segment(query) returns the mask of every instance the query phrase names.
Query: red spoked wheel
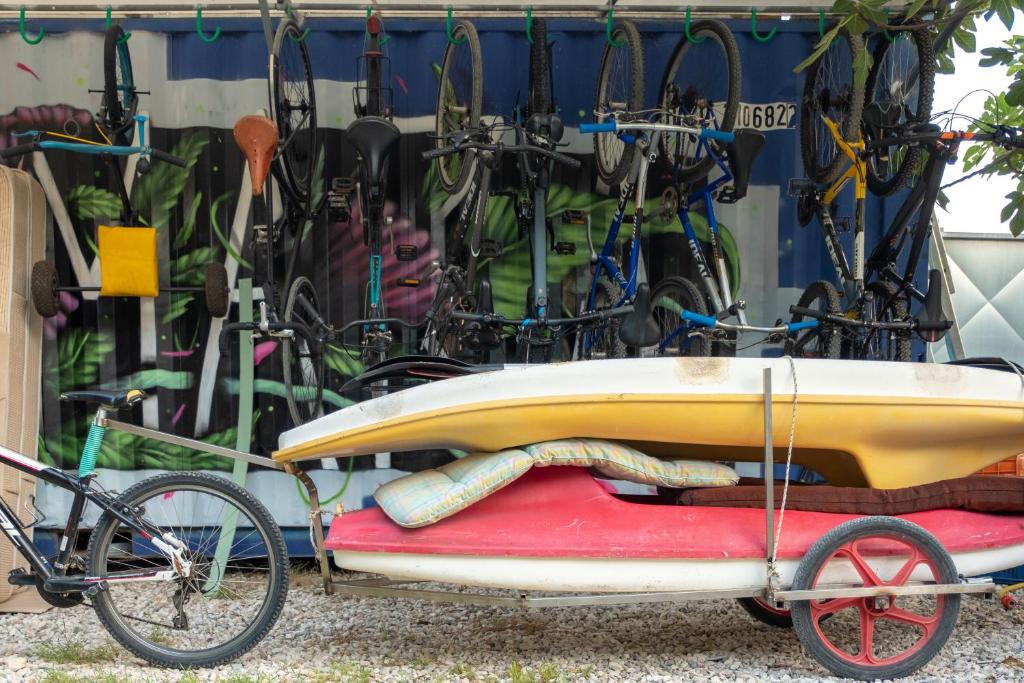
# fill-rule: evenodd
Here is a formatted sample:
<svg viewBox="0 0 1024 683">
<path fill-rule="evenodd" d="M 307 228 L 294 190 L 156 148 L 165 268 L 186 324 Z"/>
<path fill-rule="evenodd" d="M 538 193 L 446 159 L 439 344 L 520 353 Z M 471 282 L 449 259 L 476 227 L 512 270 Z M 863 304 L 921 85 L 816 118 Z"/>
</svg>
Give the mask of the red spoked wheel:
<svg viewBox="0 0 1024 683">
<path fill-rule="evenodd" d="M 738 602 L 748 614 L 755 619 L 771 626 L 782 628 L 791 628 L 793 624 L 790 610 L 760 597 L 752 597 L 750 598 L 737 598 Z"/>
<path fill-rule="evenodd" d="M 936 656 L 952 633 L 960 608 L 960 594 L 943 595 L 857 597 L 795 601 L 790 604 L 794 628 L 801 642 L 811 655 L 835 675 L 862 680 L 888 679 L 906 676 L 921 668 Z M 905 520 L 887 517 L 866 517 L 842 524 L 821 538 L 809 551 L 798 567 L 792 586 L 793 590 L 852 587 L 902 586 L 912 583 L 955 583 L 959 581 L 954 563 L 940 543 L 926 530 Z"/>
</svg>

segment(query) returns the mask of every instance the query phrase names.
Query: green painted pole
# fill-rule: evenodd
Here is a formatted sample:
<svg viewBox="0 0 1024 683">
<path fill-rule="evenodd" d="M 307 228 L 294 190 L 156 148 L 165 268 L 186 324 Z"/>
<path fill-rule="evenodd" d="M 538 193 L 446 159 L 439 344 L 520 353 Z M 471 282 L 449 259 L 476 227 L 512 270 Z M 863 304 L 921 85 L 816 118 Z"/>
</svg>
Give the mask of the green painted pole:
<svg viewBox="0 0 1024 683">
<path fill-rule="evenodd" d="M 236 442 L 236 450 L 248 452 L 250 448 L 252 432 L 254 369 L 254 351 L 251 332 L 244 331 L 239 334 L 239 363 L 238 416 Z M 215 589 L 221 578 L 234 540 L 237 522 L 237 509 L 232 508 L 226 511 L 221 521 L 221 529 L 209 578 L 204 590 L 211 591 Z M 239 299 L 239 322 L 251 322 L 253 318 L 253 292 L 251 279 L 239 279 L 237 291 Z M 232 474 L 232 480 L 244 488 L 248 465 L 245 461 L 235 459 Z"/>
</svg>

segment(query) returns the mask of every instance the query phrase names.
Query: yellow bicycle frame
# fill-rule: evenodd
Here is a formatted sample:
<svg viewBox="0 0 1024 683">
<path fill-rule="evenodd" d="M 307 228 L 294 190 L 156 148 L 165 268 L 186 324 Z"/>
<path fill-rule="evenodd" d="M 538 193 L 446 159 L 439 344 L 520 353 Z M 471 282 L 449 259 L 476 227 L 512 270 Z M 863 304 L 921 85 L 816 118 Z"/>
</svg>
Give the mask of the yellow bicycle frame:
<svg viewBox="0 0 1024 683">
<path fill-rule="evenodd" d="M 855 199 L 863 201 L 866 197 L 867 184 L 866 179 L 866 162 L 863 156 L 865 145 L 859 129 L 856 141 L 848 141 L 844 140 L 835 123 L 826 116 L 822 115 L 823 120 L 837 145 L 844 155 L 850 159 L 851 165 L 829 188 L 823 195 L 823 202 L 826 206 L 831 204 L 850 180 L 855 182 Z"/>
</svg>

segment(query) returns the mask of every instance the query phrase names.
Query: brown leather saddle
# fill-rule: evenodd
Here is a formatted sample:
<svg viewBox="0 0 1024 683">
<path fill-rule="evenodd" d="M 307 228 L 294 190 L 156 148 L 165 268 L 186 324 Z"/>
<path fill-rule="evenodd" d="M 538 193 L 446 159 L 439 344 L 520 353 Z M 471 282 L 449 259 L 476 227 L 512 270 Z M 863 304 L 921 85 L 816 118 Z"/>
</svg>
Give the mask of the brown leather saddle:
<svg viewBox="0 0 1024 683">
<path fill-rule="evenodd" d="M 239 119 L 234 126 L 234 135 L 236 143 L 246 158 L 251 179 L 254 196 L 261 196 L 268 173 L 276 151 L 278 140 L 278 134 L 277 127 L 271 119 L 265 116 L 255 115 L 246 115 Z"/>
</svg>

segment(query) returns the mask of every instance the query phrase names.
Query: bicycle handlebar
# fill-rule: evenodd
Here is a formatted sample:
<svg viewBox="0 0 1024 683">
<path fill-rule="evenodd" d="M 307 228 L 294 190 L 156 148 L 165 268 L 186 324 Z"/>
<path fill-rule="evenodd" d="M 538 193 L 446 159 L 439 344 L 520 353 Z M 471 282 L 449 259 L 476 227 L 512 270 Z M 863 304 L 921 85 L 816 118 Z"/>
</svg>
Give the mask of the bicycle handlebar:
<svg viewBox="0 0 1024 683">
<path fill-rule="evenodd" d="M 1021 129 L 1009 127 L 1002 127 L 995 132 L 949 131 L 933 130 L 911 132 L 879 139 L 866 141 L 865 145 L 866 149 L 872 149 L 901 145 L 938 141 L 946 143 L 956 143 L 962 141 L 990 142 L 1003 146 L 1024 149 L 1024 133 Z"/>
<path fill-rule="evenodd" d="M 633 131 L 657 131 L 675 133 L 684 133 L 696 135 L 701 139 L 714 140 L 727 143 L 735 141 L 735 134 L 730 131 L 723 131 L 707 128 L 699 128 L 670 124 L 639 121 L 635 122 L 621 122 L 613 120 L 600 123 L 585 123 L 580 125 L 579 129 L 581 133 L 588 134 Z"/>
<path fill-rule="evenodd" d="M 146 146 L 97 145 L 82 143 L 74 143 L 46 140 L 35 140 L 35 141 L 18 145 L 0 150 L 0 158 L 9 158 L 23 155 L 36 151 L 54 149 L 87 154 L 111 154 L 117 156 L 129 156 L 133 154 L 139 154 L 143 156 L 151 156 L 156 159 L 184 168 L 187 166 L 187 161 L 162 151 Z"/>
<path fill-rule="evenodd" d="M 787 323 L 769 327 L 729 323 L 719 320 L 714 317 L 700 314 L 684 309 L 680 314 L 681 319 L 698 327 L 716 328 L 733 332 L 753 332 L 769 334 L 790 334 L 805 329 L 818 328 L 819 322 L 815 320 Z"/>
<path fill-rule="evenodd" d="M 422 152 L 422 158 L 426 160 L 452 155 L 467 150 L 474 149 L 488 151 L 516 153 L 535 153 L 547 157 L 572 168 L 580 168 L 581 162 L 567 155 L 538 146 L 525 144 L 517 145 L 509 145 L 474 142 L 464 142 L 454 146 L 442 147 Z"/>
<path fill-rule="evenodd" d="M 931 321 L 923 321 L 915 318 L 907 321 L 890 322 L 876 321 L 866 321 L 804 307 L 794 305 L 790 307 L 790 313 L 816 319 L 834 324 L 880 329 L 925 331 L 944 331 L 951 328 L 952 322 L 947 320 Z"/>
<path fill-rule="evenodd" d="M 521 328 L 538 327 L 555 327 L 590 322 L 595 322 L 623 316 L 633 313 L 635 309 L 633 305 L 625 305 L 614 308 L 586 313 L 579 316 L 568 318 L 507 318 L 503 315 L 488 313 L 484 314 L 459 311 L 453 311 L 451 315 L 454 319 L 481 322 L 491 325 L 506 326 L 512 326 Z"/>
</svg>

